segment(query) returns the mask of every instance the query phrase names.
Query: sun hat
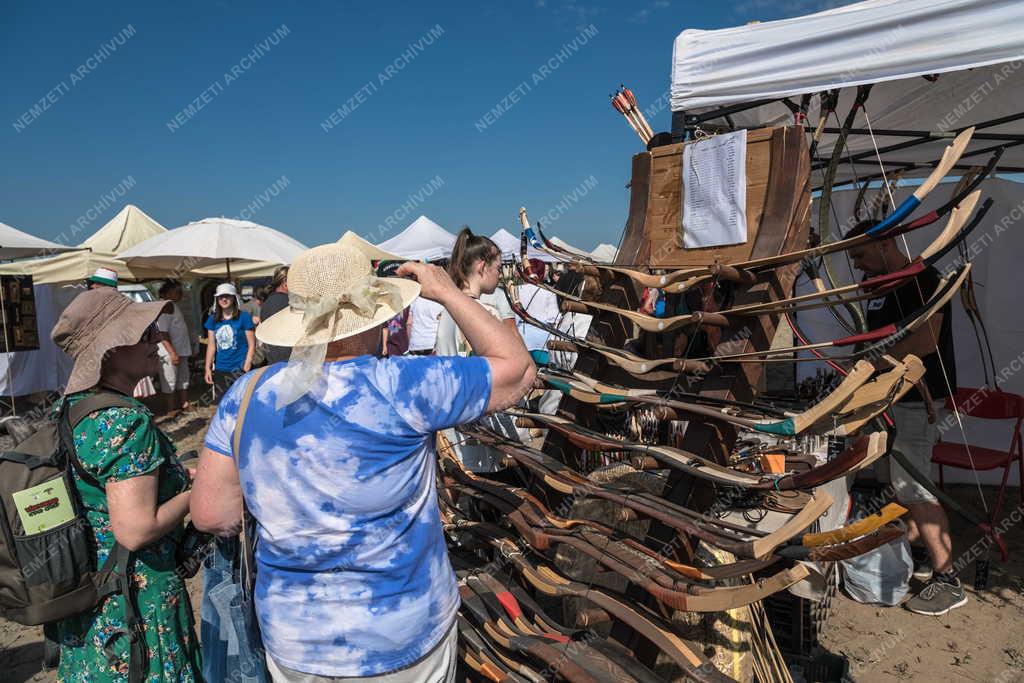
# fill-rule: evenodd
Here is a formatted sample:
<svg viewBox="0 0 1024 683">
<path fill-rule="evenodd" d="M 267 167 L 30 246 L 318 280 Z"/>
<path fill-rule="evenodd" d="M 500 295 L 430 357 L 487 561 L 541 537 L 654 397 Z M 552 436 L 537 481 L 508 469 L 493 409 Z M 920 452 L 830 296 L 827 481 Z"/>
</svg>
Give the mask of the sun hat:
<svg viewBox="0 0 1024 683">
<path fill-rule="evenodd" d="M 171 308 L 171 304 L 165 301 L 137 303 L 120 293 L 116 289 L 102 288 L 85 291 L 77 296 L 62 313 L 51 333 L 53 342 L 74 360 L 74 365 L 65 389 L 67 395 L 93 387 L 99 382 L 103 361 L 110 351 L 118 347 L 137 344 L 149 326 L 155 322 L 160 314 Z"/>
<path fill-rule="evenodd" d="M 116 271 L 106 268 L 100 267 L 96 269 L 93 275 L 89 276 L 86 281 L 100 284 L 116 288 L 118 285 L 118 276 Z"/>
<path fill-rule="evenodd" d="M 419 294 L 420 286 L 416 281 L 404 278 L 374 277 L 372 260 L 407 260 L 379 249 L 349 231 L 339 242 L 317 246 L 298 255 L 287 272 L 289 306 L 261 322 L 256 331 L 257 339 L 266 344 L 295 347 L 324 344 L 350 337 L 387 322 L 411 303 Z"/>
<path fill-rule="evenodd" d="M 230 283 L 221 283 L 216 288 L 214 297 L 215 299 L 223 295 L 229 295 L 234 297 L 237 305 L 239 299 L 237 291 L 234 285 Z"/>
<path fill-rule="evenodd" d="M 400 257 L 379 249 L 351 232 L 347 232 L 338 242 L 318 246 L 297 255 L 287 274 L 289 306 L 262 321 L 256 329 L 256 338 L 265 344 L 292 348 L 287 375 L 279 384 L 278 408 L 300 397 L 319 376 L 329 343 L 350 337 L 384 324 L 403 310 L 420 294 L 420 284 L 411 279 L 375 276 L 372 261 L 377 260 L 404 260 Z"/>
</svg>

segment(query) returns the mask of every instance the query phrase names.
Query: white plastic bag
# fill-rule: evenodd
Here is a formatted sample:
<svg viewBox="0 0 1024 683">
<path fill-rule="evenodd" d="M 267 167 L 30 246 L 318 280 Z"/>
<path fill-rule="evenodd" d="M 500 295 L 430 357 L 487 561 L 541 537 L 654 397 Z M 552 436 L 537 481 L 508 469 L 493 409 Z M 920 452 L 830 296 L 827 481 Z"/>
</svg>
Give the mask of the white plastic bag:
<svg viewBox="0 0 1024 683">
<path fill-rule="evenodd" d="M 879 604 L 890 606 L 900 604 L 909 591 L 909 581 L 913 571 L 913 561 L 906 535 L 902 536 L 874 550 L 857 557 L 839 562 L 843 568 L 845 590 L 850 597 L 862 603 Z M 902 520 L 897 523 L 904 527 Z"/>
</svg>

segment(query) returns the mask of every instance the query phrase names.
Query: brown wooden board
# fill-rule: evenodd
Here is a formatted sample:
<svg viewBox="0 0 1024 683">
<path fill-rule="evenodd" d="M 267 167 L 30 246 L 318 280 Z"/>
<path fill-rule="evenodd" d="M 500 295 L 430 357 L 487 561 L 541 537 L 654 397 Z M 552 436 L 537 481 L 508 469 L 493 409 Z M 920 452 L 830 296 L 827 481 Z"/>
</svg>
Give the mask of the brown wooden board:
<svg viewBox="0 0 1024 683">
<path fill-rule="evenodd" d="M 797 171 L 795 166 L 782 164 L 778 155 L 783 154 L 793 138 L 803 137 L 801 127 L 759 129 L 748 131 L 746 164 L 747 186 L 747 222 L 748 238 L 746 244 L 698 249 L 682 249 L 682 238 L 685 228 L 682 224 L 682 151 L 685 143 L 664 146 L 634 156 L 630 213 L 617 264 L 645 264 L 655 267 L 671 268 L 704 265 L 717 262 L 730 263 L 749 259 L 763 223 L 766 208 L 784 185 L 788 184 L 798 191 L 802 179 L 792 174 Z M 779 168 L 789 168 L 789 175 L 778 176 Z M 769 190 L 769 179 L 776 185 Z M 770 220 L 780 220 L 776 214 Z"/>
</svg>

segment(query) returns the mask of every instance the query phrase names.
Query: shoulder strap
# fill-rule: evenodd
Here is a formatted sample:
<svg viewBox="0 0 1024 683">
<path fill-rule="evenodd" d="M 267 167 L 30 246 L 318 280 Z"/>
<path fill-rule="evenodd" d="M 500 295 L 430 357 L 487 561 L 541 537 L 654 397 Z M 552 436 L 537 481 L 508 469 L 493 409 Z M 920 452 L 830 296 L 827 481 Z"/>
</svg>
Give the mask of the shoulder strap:
<svg viewBox="0 0 1024 683">
<path fill-rule="evenodd" d="M 64 405 L 59 413 L 57 429 L 59 437 L 63 444 L 69 462 L 82 479 L 96 488 L 103 489 L 103 485 L 89 472 L 82 465 L 77 455 L 73 437 L 73 428 L 90 413 L 110 407 L 145 408 L 135 401 L 123 395 L 111 392 L 101 392 L 83 399 L 71 406 Z"/>
<path fill-rule="evenodd" d="M 257 540 L 255 520 L 251 514 L 243 496 L 242 507 L 242 521 L 240 535 L 240 557 L 239 580 L 243 593 L 248 599 L 242 602 L 252 604 L 255 581 L 255 548 Z M 263 366 L 255 371 L 242 396 L 232 436 L 232 453 L 237 464 L 239 455 L 241 435 L 247 411 L 258 382 L 269 366 Z"/>
<path fill-rule="evenodd" d="M 69 425 L 74 427 L 92 412 L 113 407 L 136 408 L 146 410 L 141 404 L 125 395 L 104 391 L 85 398 L 68 408 Z"/>
<path fill-rule="evenodd" d="M 256 370 L 244 391 L 241 400 L 232 437 L 232 453 L 236 459 L 239 453 L 241 434 L 247 411 L 258 382 L 269 366 L 265 366 Z"/>
</svg>

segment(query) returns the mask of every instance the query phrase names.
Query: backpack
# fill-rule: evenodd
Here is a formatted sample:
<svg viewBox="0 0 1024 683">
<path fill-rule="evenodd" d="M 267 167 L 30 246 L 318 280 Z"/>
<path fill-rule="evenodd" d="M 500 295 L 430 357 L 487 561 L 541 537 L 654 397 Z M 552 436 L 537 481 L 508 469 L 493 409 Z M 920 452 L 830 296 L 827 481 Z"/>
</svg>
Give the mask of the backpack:
<svg viewBox="0 0 1024 683">
<path fill-rule="evenodd" d="M 0 615 L 23 625 L 47 624 L 79 614 L 101 603 L 109 594 L 125 594 L 124 629 L 112 633 L 104 644 L 104 653 L 113 658 L 112 643 L 124 635 L 130 639 L 129 681 L 141 681 L 148 665 L 141 618 L 132 598 L 130 571 L 135 555 L 116 542 L 102 567 L 97 567 L 96 544 L 72 473 L 102 490 L 102 484 L 84 468 L 75 453 L 72 428 L 92 412 L 111 407 L 138 407 L 138 403 L 116 393 L 98 393 L 69 406 L 65 402 L 57 416 L 11 450 L 0 452 Z"/>
</svg>

